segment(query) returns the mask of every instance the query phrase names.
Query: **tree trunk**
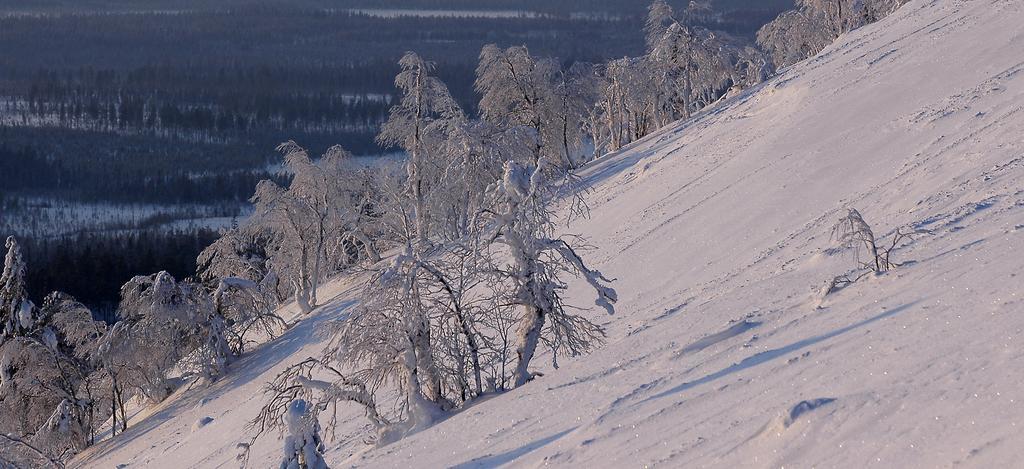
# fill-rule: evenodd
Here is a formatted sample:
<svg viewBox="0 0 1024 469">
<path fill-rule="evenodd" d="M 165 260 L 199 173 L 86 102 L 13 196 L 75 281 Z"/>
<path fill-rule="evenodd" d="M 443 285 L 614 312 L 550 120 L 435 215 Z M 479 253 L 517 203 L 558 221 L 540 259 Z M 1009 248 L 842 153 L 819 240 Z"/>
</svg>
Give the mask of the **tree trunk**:
<svg viewBox="0 0 1024 469">
<path fill-rule="evenodd" d="M 302 314 L 309 314 L 313 309 L 313 308 L 310 302 L 308 288 L 303 286 L 301 280 L 295 280 L 293 284 L 295 292 L 295 300 Z"/>
<path fill-rule="evenodd" d="M 406 399 L 409 407 L 412 429 L 423 429 L 430 425 L 440 415 L 440 410 L 435 403 L 426 399 L 420 381 L 417 362 L 419 358 L 413 347 L 404 351 L 402 361 L 403 377 Z"/>
<path fill-rule="evenodd" d="M 529 365 L 535 353 L 546 318 L 546 314 L 544 310 L 535 306 L 525 306 L 526 313 L 518 333 L 516 352 L 517 356 L 517 365 L 514 377 L 514 386 L 518 387 L 527 383 L 532 377 L 528 370 Z"/>
<path fill-rule="evenodd" d="M 439 403 L 442 399 L 439 373 L 433 358 L 429 319 L 424 316 L 417 303 L 415 312 L 417 316 L 414 320 L 416 324 L 410 338 L 415 356 L 415 367 L 424 384 L 422 388 L 423 394 L 430 402 Z M 414 287 L 414 297 L 419 297 L 418 287 Z"/>
</svg>

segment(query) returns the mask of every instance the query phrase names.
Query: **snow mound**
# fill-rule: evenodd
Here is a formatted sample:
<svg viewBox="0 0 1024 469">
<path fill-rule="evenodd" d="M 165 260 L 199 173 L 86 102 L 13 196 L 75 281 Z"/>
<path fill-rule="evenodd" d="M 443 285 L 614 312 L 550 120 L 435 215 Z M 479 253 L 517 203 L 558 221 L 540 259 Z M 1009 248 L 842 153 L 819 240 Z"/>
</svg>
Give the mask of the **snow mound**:
<svg viewBox="0 0 1024 469">
<path fill-rule="evenodd" d="M 591 314 L 608 328 L 608 343 L 590 355 L 567 361 L 521 389 L 487 399 L 426 430 L 381 448 L 365 449 L 365 420 L 358 408 L 340 409 L 337 434 L 326 455 L 331 466 L 418 467 L 572 466 L 577 467 L 1016 467 L 1024 447 L 1024 346 L 1024 82 L 1024 5 L 1018 0 L 914 0 L 883 21 L 847 34 L 814 58 L 790 68 L 763 85 L 722 102 L 693 119 L 664 130 L 590 166 L 582 175 L 592 183 L 590 219 L 574 221 L 567 230 L 587 235 L 596 249 L 585 253 L 596 268 L 617 279 L 617 315 Z M 124 437 L 100 444 L 73 461 L 80 467 L 110 467 L 114 461 L 150 468 L 235 466 L 236 445 L 247 437 L 244 425 L 262 404 L 258 389 L 283 367 L 319 352 L 322 324 L 342 318 L 353 294 L 342 281 L 330 285 L 337 297 L 276 340 L 234 365 L 229 376 L 133 423 Z M 893 252 L 901 267 L 857 280 L 815 304 L 823 284 L 856 268 L 851 255 L 830 255 L 832 225 L 855 207 L 883 240 L 901 226 L 930 231 Z M 252 446 L 251 467 L 278 466 L 283 443 L 271 436 Z M 219 432 L 184 442 L 180 436 L 200 414 L 218 415 Z M 570 283 L 566 299 L 579 306 L 589 305 L 584 284 Z M 210 398 L 200 412 L 193 404 Z"/>
</svg>

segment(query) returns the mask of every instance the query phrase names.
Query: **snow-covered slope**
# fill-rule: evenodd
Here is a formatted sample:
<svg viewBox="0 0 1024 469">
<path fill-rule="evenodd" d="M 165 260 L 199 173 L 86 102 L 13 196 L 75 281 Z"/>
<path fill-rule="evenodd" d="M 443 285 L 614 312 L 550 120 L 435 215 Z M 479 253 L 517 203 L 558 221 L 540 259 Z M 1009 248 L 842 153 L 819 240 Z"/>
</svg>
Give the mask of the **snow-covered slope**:
<svg viewBox="0 0 1024 469">
<path fill-rule="evenodd" d="M 593 186 L 591 219 L 574 222 L 569 231 L 586 234 L 597 249 L 588 253 L 597 267 L 614 278 L 621 297 L 616 316 L 606 318 L 609 341 L 589 356 L 570 361 L 521 389 L 483 401 L 424 432 L 385 447 L 368 450 L 360 443 L 364 424 L 356 408 L 348 409 L 328 457 L 337 466 L 412 467 L 572 466 L 589 467 L 1024 467 L 1024 86 L 1024 3 L 1019 0 L 915 0 L 886 20 L 846 35 L 817 57 L 788 70 L 761 87 L 720 104 L 694 120 L 663 131 L 586 169 Z M 235 366 L 231 375 L 209 389 L 188 391 L 134 426 L 126 437 L 103 443 L 75 460 L 82 467 L 234 467 L 235 445 L 247 437 L 241 424 L 257 412 L 259 387 L 285 365 L 319 351 L 315 332 L 324 321 L 341 317 L 350 298 L 343 281 L 334 285 L 341 295 L 311 319 Z M 894 254 L 905 265 L 884 275 L 868 277 L 821 300 L 817 293 L 826 281 L 854 266 L 852 257 L 829 252 L 831 226 L 850 207 L 858 208 L 880 236 L 905 225 L 932 230 Z M 274 467 L 279 444 L 271 436 L 254 448 L 253 467 Z M 578 284 L 578 305 L 588 305 L 587 290 Z M 215 420 L 193 431 L 193 424 L 206 415 Z"/>
</svg>

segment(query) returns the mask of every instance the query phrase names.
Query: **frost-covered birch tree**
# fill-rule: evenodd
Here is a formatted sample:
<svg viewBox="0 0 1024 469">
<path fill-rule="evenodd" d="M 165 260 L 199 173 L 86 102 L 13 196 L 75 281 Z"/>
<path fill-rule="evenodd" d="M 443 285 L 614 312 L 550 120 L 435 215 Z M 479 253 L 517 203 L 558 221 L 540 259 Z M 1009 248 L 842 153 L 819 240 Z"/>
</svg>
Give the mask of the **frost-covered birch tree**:
<svg viewBox="0 0 1024 469">
<path fill-rule="evenodd" d="M 560 66 L 553 59 L 540 59 L 533 57 L 525 46 L 517 46 L 501 49 L 493 43 L 482 48 L 476 74 L 475 89 L 481 97 L 479 105 L 481 117 L 486 121 L 503 128 L 522 127 L 531 131 L 533 139 L 533 165 L 544 156 L 557 157 L 557 145 L 558 125 L 556 116 L 562 105 L 555 89 L 556 78 L 560 73 Z M 562 106 L 563 111 L 573 110 L 572 106 Z"/>
<path fill-rule="evenodd" d="M 508 250 L 510 261 L 501 271 L 513 286 L 512 301 L 521 306 L 523 311 L 516 338 L 516 363 L 513 384 L 518 387 L 528 382 L 533 377 L 528 368 L 542 339 L 550 346 L 555 356 L 561 353 L 575 355 L 589 349 L 602 339 L 604 332 L 599 326 L 583 317 L 570 313 L 563 302 L 560 291 L 566 288 L 561 276 L 568 274 L 581 275 L 597 292 L 596 304 L 612 315 L 617 297 L 616 291 L 607 285 L 610 281 L 599 272 L 588 267 L 570 243 L 553 235 L 552 190 L 541 167 L 525 167 L 511 160 L 504 165 L 503 179 L 493 188 L 494 239 Z"/>
<path fill-rule="evenodd" d="M 433 75 L 435 65 L 412 52 L 407 52 L 400 61 L 401 72 L 396 76 L 395 83 L 402 95 L 398 102 L 390 111 L 389 118 L 382 126 L 377 141 L 386 147 L 399 146 L 407 153 L 406 168 L 405 194 L 411 201 L 411 225 L 407 230 L 407 238 L 419 245 L 426 245 L 431 234 L 431 220 L 427 205 L 428 192 L 432 190 L 429 172 L 438 167 L 438 155 L 433 146 L 434 140 L 431 134 L 436 127 L 445 125 L 446 121 L 463 119 L 462 111 L 450 94 L 444 83 Z"/>
<path fill-rule="evenodd" d="M 282 187 L 270 180 L 260 181 L 252 199 L 256 209 L 248 224 L 268 228 L 276 234 L 275 254 L 270 259 L 273 270 L 290 282 L 296 303 L 304 314 L 318 306 L 317 290 L 327 269 L 329 247 L 336 245 L 336 240 L 359 228 L 345 226 L 353 217 L 349 189 L 340 178 L 349 168 L 347 163 L 351 155 L 338 146 L 328 149 L 317 163 L 313 161 L 306 150 L 290 140 L 277 148 L 284 156 L 285 168 L 293 176 L 287 187 Z M 377 253 L 370 242 L 363 245 L 374 258 Z"/>
</svg>

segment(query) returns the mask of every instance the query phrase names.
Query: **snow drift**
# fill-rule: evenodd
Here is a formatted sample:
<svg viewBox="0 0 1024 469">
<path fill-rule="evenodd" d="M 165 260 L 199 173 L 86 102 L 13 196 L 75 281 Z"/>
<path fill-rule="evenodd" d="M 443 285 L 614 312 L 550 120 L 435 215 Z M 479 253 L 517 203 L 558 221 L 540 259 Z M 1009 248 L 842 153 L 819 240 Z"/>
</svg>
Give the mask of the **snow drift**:
<svg viewBox="0 0 1024 469">
<path fill-rule="evenodd" d="M 597 250 L 588 253 L 595 267 L 618 280 L 619 303 L 614 317 L 593 310 L 592 319 L 607 322 L 609 341 L 591 355 L 567 362 L 522 388 L 482 401 L 427 430 L 390 445 L 369 450 L 361 443 L 365 422 L 358 408 L 343 409 L 337 439 L 326 441 L 331 466 L 420 467 L 568 466 L 763 467 L 1013 467 L 1024 455 L 1024 230 L 1024 4 L 1016 0 L 916 0 L 882 21 L 850 33 L 815 57 L 783 71 L 777 77 L 595 163 L 582 174 L 592 183 L 591 218 L 572 223 L 567 230 L 587 235 Z M 123 436 L 90 449 L 73 461 L 83 467 L 234 467 L 238 444 L 248 437 L 244 424 L 259 411 L 261 386 L 287 365 L 319 352 L 323 322 L 342 319 L 352 294 L 344 278 L 328 286 L 337 297 L 287 334 L 233 365 L 228 375 L 208 388 L 183 391 L 137 419 Z M 896 269 L 866 276 L 823 297 L 823 285 L 857 266 L 850 252 L 833 249 L 832 225 L 855 207 L 882 240 L 900 227 L 928 231 L 894 250 Z M 283 443 L 269 436 L 252 449 L 251 467 L 277 466 Z M 582 278 L 570 290 L 577 306 L 591 303 Z M 213 419 L 192 431 L 192 424 L 205 417 Z"/>
</svg>

